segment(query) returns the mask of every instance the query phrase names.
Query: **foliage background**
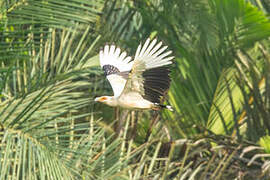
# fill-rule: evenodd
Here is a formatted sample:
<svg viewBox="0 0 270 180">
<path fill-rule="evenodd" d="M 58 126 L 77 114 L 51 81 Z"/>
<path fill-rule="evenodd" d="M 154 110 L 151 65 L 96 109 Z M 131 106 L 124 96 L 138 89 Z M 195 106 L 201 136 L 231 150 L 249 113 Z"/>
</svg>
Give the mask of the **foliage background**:
<svg viewBox="0 0 270 180">
<path fill-rule="evenodd" d="M 269 87 L 270 70 L 269 62 L 270 58 L 269 47 L 270 23 L 268 17 L 270 6 L 269 2 L 264 0 L 143 0 L 135 1 L 121 0 L 117 1 L 95 0 L 7 0 L 0 2 L 0 142 L 0 179 L 269 179 L 270 125 L 270 94 Z M 96 96 L 113 93 L 99 66 L 98 51 L 106 43 L 114 43 L 126 50 L 131 54 L 135 53 L 136 47 L 148 37 L 163 41 L 174 53 L 175 57 L 171 75 L 172 81 L 166 102 L 174 106 L 175 112 L 130 111 L 94 103 L 93 100 Z"/>
</svg>

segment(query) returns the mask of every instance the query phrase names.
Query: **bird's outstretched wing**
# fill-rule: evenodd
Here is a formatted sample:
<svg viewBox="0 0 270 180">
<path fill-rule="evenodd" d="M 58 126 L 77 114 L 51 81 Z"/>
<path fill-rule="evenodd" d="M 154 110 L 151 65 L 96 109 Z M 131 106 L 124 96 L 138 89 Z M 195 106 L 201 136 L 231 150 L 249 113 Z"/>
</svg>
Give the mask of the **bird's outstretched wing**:
<svg viewBox="0 0 270 180">
<path fill-rule="evenodd" d="M 148 38 L 143 46 L 140 44 L 136 52 L 135 57 L 132 68 L 129 74 L 129 77 L 127 81 L 124 89 L 122 93 L 123 94 L 130 92 L 135 91 L 139 93 L 146 99 L 152 102 L 159 103 L 160 101 L 160 97 L 164 95 L 165 92 L 169 89 L 170 83 L 170 76 L 169 78 L 170 69 L 165 66 L 171 64 L 174 57 L 169 56 L 173 51 L 166 51 L 167 46 L 162 46 L 162 42 L 157 43 L 157 41 L 155 38 L 152 42 Z"/>
<path fill-rule="evenodd" d="M 114 93 L 115 98 L 116 97 L 120 96 L 124 88 L 127 81 L 128 75 L 133 65 L 133 62 L 130 62 L 131 58 L 129 55 L 128 57 L 126 52 L 121 52 L 120 48 L 116 48 L 114 45 L 108 46 L 110 45 L 105 45 L 104 49 L 100 51 L 99 55 L 100 57 L 100 64 L 103 70 L 105 75 L 109 81 Z"/>
</svg>

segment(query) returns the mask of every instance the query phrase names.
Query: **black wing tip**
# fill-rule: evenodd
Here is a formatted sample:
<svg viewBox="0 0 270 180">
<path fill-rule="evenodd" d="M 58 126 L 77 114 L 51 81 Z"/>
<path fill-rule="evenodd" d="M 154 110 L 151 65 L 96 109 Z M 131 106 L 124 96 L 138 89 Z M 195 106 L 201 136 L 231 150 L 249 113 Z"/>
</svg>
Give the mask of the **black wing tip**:
<svg viewBox="0 0 270 180">
<path fill-rule="evenodd" d="M 112 65 L 106 64 L 102 67 L 102 68 L 104 72 L 104 75 L 107 76 L 113 74 L 119 73 L 120 72 L 118 68 Z"/>
<path fill-rule="evenodd" d="M 153 109 L 155 110 L 159 110 L 166 109 L 172 112 L 174 111 L 173 107 L 169 105 L 165 105 L 158 103 L 154 103 L 155 106 L 157 106 Z"/>
<path fill-rule="evenodd" d="M 171 71 L 170 71 L 169 67 L 163 66 L 164 67 L 159 67 L 147 70 L 148 71 L 143 72 L 144 82 L 144 98 L 152 102 L 160 102 L 162 97 L 164 97 L 167 93 L 169 89 L 171 80 L 169 75 Z"/>
</svg>

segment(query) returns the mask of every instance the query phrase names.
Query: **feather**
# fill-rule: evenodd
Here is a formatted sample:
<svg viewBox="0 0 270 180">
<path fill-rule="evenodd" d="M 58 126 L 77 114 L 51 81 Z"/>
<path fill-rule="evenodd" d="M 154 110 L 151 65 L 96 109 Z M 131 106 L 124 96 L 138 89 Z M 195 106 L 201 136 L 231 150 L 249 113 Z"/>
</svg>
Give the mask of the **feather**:
<svg viewBox="0 0 270 180">
<path fill-rule="evenodd" d="M 127 80 L 121 76 L 117 74 L 112 74 L 107 76 L 108 81 L 109 81 L 114 93 L 114 97 L 116 98 L 120 96 L 121 95 L 123 91 Z"/>
<path fill-rule="evenodd" d="M 120 72 L 118 68 L 114 66 L 110 65 L 104 65 L 102 68 L 104 72 L 104 75 L 107 76 L 111 74 L 115 74 Z"/>
<path fill-rule="evenodd" d="M 140 44 L 136 51 L 135 55 L 135 59 L 133 63 L 132 69 L 129 75 L 129 78 L 124 89 L 123 94 L 133 91 L 140 93 L 145 99 L 150 101 L 154 103 L 160 103 L 160 98 L 166 93 L 169 88 L 170 84 L 170 79 L 169 75 L 170 71 L 167 67 L 163 67 L 170 64 L 171 64 L 173 57 L 169 56 L 173 51 L 166 51 L 167 46 L 162 47 L 162 41 L 157 44 L 157 40 L 155 38 L 151 43 L 148 38 L 143 46 Z"/>
<path fill-rule="evenodd" d="M 100 64 L 106 76 L 109 81 L 114 93 L 114 98 L 125 99 L 132 99 L 132 97 L 128 97 L 128 95 L 135 94 L 140 97 L 145 100 L 139 102 L 145 102 L 160 103 L 160 98 L 165 95 L 170 85 L 170 79 L 169 75 L 170 71 L 167 67 L 163 67 L 170 64 L 171 64 L 174 57 L 169 56 L 173 51 L 166 51 L 167 46 L 162 46 L 162 42 L 157 43 L 157 40 L 150 41 L 148 38 L 143 45 L 139 45 L 136 51 L 134 61 L 131 61 L 131 57 L 127 56 L 127 52 L 121 52 L 120 48 L 113 45 L 105 45 L 104 50 L 100 50 Z M 150 105 L 148 103 L 147 107 Z"/>
<path fill-rule="evenodd" d="M 127 56 L 127 53 L 125 52 L 121 52 L 120 48 L 116 48 L 114 45 L 108 46 L 110 45 L 105 45 L 104 50 L 101 50 L 99 54 L 100 58 L 100 64 L 103 69 L 104 64 L 105 65 L 110 65 L 116 67 L 120 72 L 125 71 L 130 71 L 132 67 L 133 63 L 134 62 L 130 62 L 131 58 L 132 57 Z"/>
<path fill-rule="evenodd" d="M 169 75 L 170 71 L 168 67 L 157 67 L 159 68 L 154 68 L 143 72 L 143 76 L 144 80 L 143 85 L 144 89 L 144 93 L 143 97 L 148 100 L 154 103 L 160 103 L 160 98 L 165 95 L 169 88 L 170 84 L 170 77 Z"/>
<path fill-rule="evenodd" d="M 130 62 L 131 58 L 132 57 L 127 57 L 127 53 L 125 52 L 121 52 L 120 48 L 116 48 L 115 45 L 105 45 L 104 50 L 101 50 L 99 54 L 100 58 L 100 64 L 102 68 L 104 71 L 104 73 L 108 80 L 112 88 L 114 93 L 114 97 L 116 97 L 120 96 L 125 86 L 127 79 L 128 73 L 126 72 L 130 72 L 131 68 L 132 68 L 133 62 Z"/>
<path fill-rule="evenodd" d="M 157 41 L 156 39 L 151 42 L 150 44 L 150 39 L 148 38 L 141 50 L 141 44 L 138 48 L 136 52 L 135 59 L 134 61 L 140 61 L 140 62 L 145 64 L 145 68 L 148 69 L 159 67 L 166 65 L 173 63 L 172 62 L 173 57 L 166 57 L 172 53 L 172 51 L 163 52 L 167 49 L 167 46 L 165 46 L 161 48 L 162 44 L 162 42 L 158 43 L 155 47 L 155 45 Z"/>
</svg>

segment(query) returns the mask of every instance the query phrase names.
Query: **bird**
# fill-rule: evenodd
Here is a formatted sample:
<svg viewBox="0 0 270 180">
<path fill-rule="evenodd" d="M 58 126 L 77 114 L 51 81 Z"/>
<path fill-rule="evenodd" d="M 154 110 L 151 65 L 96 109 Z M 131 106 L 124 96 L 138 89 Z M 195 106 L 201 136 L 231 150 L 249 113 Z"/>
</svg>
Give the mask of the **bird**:
<svg viewBox="0 0 270 180">
<path fill-rule="evenodd" d="M 171 79 L 170 78 L 170 66 L 173 62 L 174 57 L 170 55 L 172 54 L 172 50 L 167 50 L 168 46 L 163 46 L 161 40 L 158 44 L 157 38 L 151 41 L 149 37 L 142 46 L 141 42 L 136 51 L 134 58 L 128 56 L 126 51 L 121 52 L 120 48 L 113 45 L 106 44 L 103 49 L 100 50 L 99 55 L 100 65 L 113 90 L 114 96 L 103 96 L 94 98 L 96 102 L 100 102 L 113 107 L 120 107 L 128 109 L 143 110 L 154 110 L 156 111 L 164 109 L 173 110 L 172 106 L 160 104 L 162 97 L 165 96 L 170 86 Z"/>
</svg>

